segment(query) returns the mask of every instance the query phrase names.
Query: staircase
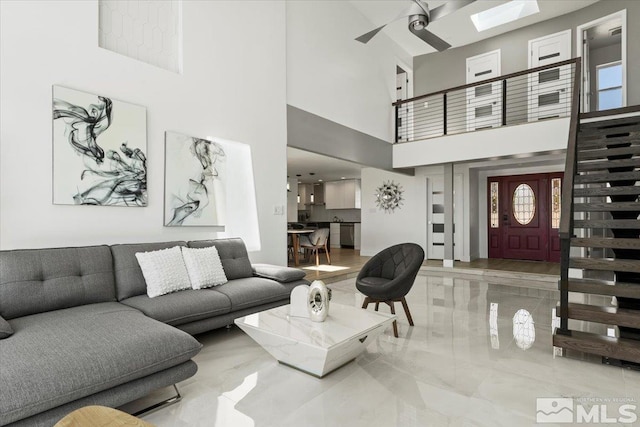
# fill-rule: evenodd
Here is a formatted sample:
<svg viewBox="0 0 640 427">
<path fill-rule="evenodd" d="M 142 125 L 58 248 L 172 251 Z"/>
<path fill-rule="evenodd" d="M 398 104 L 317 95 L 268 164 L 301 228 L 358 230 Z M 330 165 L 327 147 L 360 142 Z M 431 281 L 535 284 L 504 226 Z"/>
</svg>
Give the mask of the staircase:
<svg viewBox="0 0 640 427">
<path fill-rule="evenodd" d="M 563 205 L 561 230 L 562 248 L 560 316 L 560 327 L 554 332 L 553 346 L 602 356 L 605 363 L 640 367 L 640 186 L 640 107 L 629 107 L 622 109 L 583 115 L 572 123 L 573 133 L 570 137 L 564 185 L 572 187 L 563 189 Z M 611 329 L 617 332 L 611 337 Z"/>
</svg>

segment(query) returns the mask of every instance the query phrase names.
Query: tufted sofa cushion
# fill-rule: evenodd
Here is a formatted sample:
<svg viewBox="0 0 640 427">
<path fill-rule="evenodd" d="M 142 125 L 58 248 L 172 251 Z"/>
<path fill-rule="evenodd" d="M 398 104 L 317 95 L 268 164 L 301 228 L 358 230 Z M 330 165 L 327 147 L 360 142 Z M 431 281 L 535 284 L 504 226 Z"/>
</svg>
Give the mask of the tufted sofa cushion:
<svg viewBox="0 0 640 427">
<path fill-rule="evenodd" d="M 188 242 L 188 246 L 192 248 L 199 248 L 215 246 L 217 248 L 223 267 L 226 276 L 228 280 L 253 277 L 253 269 L 247 253 L 246 247 L 242 239 L 238 238 L 230 238 L 228 239 L 205 240 L 199 241 L 192 241 Z"/>
<path fill-rule="evenodd" d="M 91 246 L 89 247 L 17 250 L 0 251 L 0 315 L 7 320 L 38 313 L 94 303 L 115 301 L 115 292 L 111 252 L 108 246 Z"/>
</svg>

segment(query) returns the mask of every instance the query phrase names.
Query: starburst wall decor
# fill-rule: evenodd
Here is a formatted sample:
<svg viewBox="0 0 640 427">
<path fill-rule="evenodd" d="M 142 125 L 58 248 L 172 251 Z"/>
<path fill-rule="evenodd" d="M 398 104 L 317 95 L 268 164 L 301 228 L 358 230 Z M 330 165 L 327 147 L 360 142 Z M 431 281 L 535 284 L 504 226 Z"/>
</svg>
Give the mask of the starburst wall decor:
<svg viewBox="0 0 640 427">
<path fill-rule="evenodd" d="M 387 213 L 392 213 L 402 205 L 404 200 L 402 196 L 403 192 L 402 186 L 392 181 L 383 181 L 382 185 L 376 189 L 375 195 L 377 207 Z"/>
</svg>

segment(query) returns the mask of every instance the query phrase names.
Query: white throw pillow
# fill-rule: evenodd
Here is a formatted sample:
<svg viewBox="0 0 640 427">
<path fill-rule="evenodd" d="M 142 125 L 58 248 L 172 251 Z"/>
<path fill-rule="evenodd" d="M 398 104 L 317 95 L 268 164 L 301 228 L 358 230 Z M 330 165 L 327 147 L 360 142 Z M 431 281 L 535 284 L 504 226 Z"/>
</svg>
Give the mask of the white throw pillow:
<svg viewBox="0 0 640 427">
<path fill-rule="evenodd" d="M 147 295 L 152 298 L 169 293 L 190 288 L 191 287 L 188 274 L 183 259 L 180 247 L 176 246 L 171 248 L 154 251 L 136 253 L 135 255 L 141 268 L 147 287 Z"/>
<path fill-rule="evenodd" d="M 187 270 L 191 285 L 193 289 L 202 289 L 227 283 L 227 279 L 216 246 L 202 248 L 194 248 L 182 247 L 182 254 Z"/>
</svg>

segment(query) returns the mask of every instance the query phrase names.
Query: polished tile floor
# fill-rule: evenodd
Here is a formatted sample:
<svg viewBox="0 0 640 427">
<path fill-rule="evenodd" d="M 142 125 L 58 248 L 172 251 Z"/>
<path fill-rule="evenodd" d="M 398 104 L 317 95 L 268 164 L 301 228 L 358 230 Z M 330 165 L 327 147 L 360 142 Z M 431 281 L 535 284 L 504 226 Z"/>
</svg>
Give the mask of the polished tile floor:
<svg viewBox="0 0 640 427">
<path fill-rule="evenodd" d="M 477 259 L 470 262 L 454 261 L 454 268 L 444 268 L 442 260 L 424 260 L 422 268 L 423 272 L 472 274 L 495 275 L 505 275 L 499 273 L 522 273 L 549 276 L 556 284 L 560 274 L 560 265 L 557 263 L 499 259 Z M 331 248 L 330 254 L 331 258 L 331 265 L 328 265 L 323 253 L 320 258 L 321 265 L 317 268 L 313 256 L 306 260 L 302 256 L 298 268 L 304 269 L 307 274 L 306 279 L 311 280 L 322 280 L 326 283 L 331 283 L 355 277 L 365 264 L 371 257 L 361 255 L 359 250 L 340 248 Z M 289 260 L 289 267 L 295 267 L 293 261 Z M 333 271 L 332 267 L 339 267 Z"/>
<path fill-rule="evenodd" d="M 419 275 L 407 298 L 415 323 L 414 328 L 409 326 L 402 312 L 398 310 L 400 338 L 394 338 L 390 328 L 355 361 L 320 379 L 279 364 L 266 352 L 235 326 L 228 330 L 223 329 L 196 336 L 205 346 L 195 359 L 199 366 L 198 374 L 179 385 L 184 398 L 181 402 L 148 415 L 144 419 L 159 426 L 214 426 L 218 427 L 277 426 L 536 426 L 536 398 L 574 397 L 588 407 L 595 402 L 607 405 L 608 414 L 618 414 L 619 399 L 637 405 L 640 415 L 640 372 L 603 365 L 595 357 L 554 357 L 552 343 L 552 310 L 558 298 L 557 291 L 496 284 L 463 278 Z M 355 278 L 330 284 L 336 302 L 359 306 L 363 297 L 355 290 Z"/>
</svg>

